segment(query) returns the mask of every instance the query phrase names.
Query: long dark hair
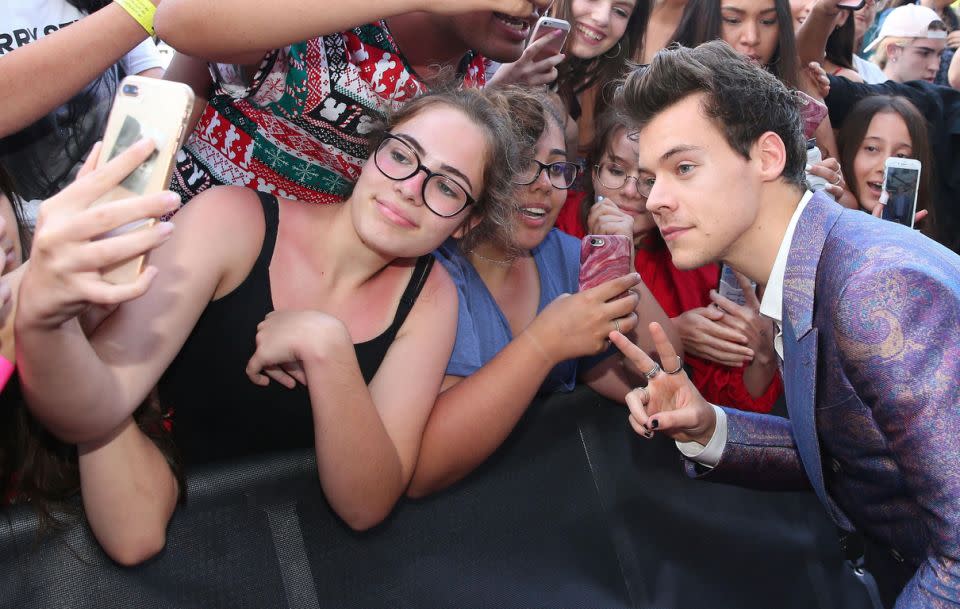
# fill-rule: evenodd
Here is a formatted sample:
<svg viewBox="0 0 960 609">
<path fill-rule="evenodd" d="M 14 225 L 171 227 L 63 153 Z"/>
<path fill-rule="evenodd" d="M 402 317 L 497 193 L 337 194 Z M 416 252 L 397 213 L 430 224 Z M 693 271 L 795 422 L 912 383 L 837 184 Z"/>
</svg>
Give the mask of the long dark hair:
<svg viewBox="0 0 960 609">
<path fill-rule="evenodd" d="M 66 526 L 79 514 L 79 505 L 74 500 L 80 492 L 80 475 L 76 446 L 61 442 L 41 426 L 28 411 L 15 374 L 0 395 L 0 507 L 6 504 L 29 504 L 35 511 L 39 519 L 41 532 Z M 165 456 L 177 479 L 181 497 L 184 497 L 185 486 L 179 459 L 155 390 L 134 413 L 134 419 L 143 433 L 154 442 Z"/>
<path fill-rule="evenodd" d="M 49 174 L 48 158 L 41 156 L 34 146 L 35 142 L 53 133 L 66 133 L 66 145 L 56 153 L 68 155 L 71 167 L 79 163 L 100 134 L 87 134 L 94 138 L 86 142 L 79 127 L 98 99 L 112 99 L 119 79 L 119 69 L 116 65 L 111 67 L 67 102 L 63 112 L 51 113 L 18 131 L 0 140 L 0 157 L 5 158 L 7 171 L 16 178 L 9 185 L 14 193 L 18 193 L 28 198 L 46 198 L 55 194 L 58 186 L 56 181 L 64 177 Z M 110 4 L 110 0 L 66 0 L 70 4 L 85 14 L 90 14 Z M 101 94 L 100 87 L 107 87 Z"/>
<path fill-rule="evenodd" d="M 828 38 L 825 51 L 825 55 L 826 59 L 841 67 L 849 69 L 854 69 L 853 62 L 853 58 L 855 42 L 855 20 L 852 14 L 850 14 L 843 25 L 833 31 Z"/>
<path fill-rule="evenodd" d="M 9 173 L 5 169 L 2 158 L 0 158 L 0 196 L 5 197 L 9 202 L 13 211 L 14 217 L 17 224 L 16 229 L 20 238 L 20 249 L 19 256 L 20 260 L 26 260 L 30 248 L 29 244 L 31 235 L 27 225 L 21 199 L 16 195 L 16 191 L 13 180 Z M 12 230 L 11 226 L 6 230 Z"/>
<path fill-rule="evenodd" d="M 569 105 L 572 99 L 580 93 L 596 85 L 602 88 L 611 82 L 623 76 L 628 70 L 632 59 L 637 56 L 642 46 L 650 11 L 650 0 L 636 0 L 624 33 L 612 51 L 590 59 L 581 59 L 570 56 L 559 67 L 558 92 L 562 100 Z M 560 0 L 551 12 L 553 16 L 567 21 L 573 25 L 572 0 Z"/>
<path fill-rule="evenodd" d="M 684 46 L 692 48 L 710 40 L 721 39 L 722 18 L 721 9 L 721 0 L 689 0 L 677 29 L 672 37 L 672 42 L 677 42 Z M 770 63 L 767 67 L 779 80 L 792 89 L 798 88 L 799 74 L 799 63 L 792 22 L 792 16 L 788 0 L 774 0 L 778 29 L 778 45 Z"/>
<path fill-rule="evenodd" d="M 954 235 L 947 238 L 952 244 L 942 240 L 937 228 L 938 222 L 932 192 L 934 165 L 932 152 L 926 122 L 917 108 L 907 99 L 903 97 L 878 95 L 865 98 L 858 102 L 846 117 L 839 135 L 838 142 L 841 167 L 844 175 L 854 177 L 854 160 L 863 142 L 870 124 L 876 114 L 889 113 L 900 115 L 906 125 L 910 136 L 913 158 L 919 160 L 922 166 L 917 203 L 917 210 L 926 209 L 929 215 L 923 222 L 922 231 L 929 236 L 956 250 L 958 237 Z M 847 185 L 856 198 L 860 200 L 857 181 L 853 179 Z"/>
</svg>

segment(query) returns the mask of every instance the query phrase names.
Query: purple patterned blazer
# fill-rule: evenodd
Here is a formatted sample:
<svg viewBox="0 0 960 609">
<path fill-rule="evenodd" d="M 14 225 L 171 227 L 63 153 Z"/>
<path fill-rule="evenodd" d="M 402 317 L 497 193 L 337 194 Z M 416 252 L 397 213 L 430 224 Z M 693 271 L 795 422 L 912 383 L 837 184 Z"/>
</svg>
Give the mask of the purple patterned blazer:
<svg viewBox="0 0 960 609">
<path fill-rule="evenodd" d="M 712 480 L 771 490 L 812 488 L 838 526 L 848 531 L 854 528 L 895 551 L 918 569 L 898 599 L 896 607 L 960 607 L 960 335 L 960 257 L 913 230 L 844 208 L 817 193 L 801 215 L 790 250 L 784 281 L 784 379 L 789 419 L 728 409 L 728 441 L 717 467 L 705 473 L 688 461 L 687 473 Z"/>
</svg>

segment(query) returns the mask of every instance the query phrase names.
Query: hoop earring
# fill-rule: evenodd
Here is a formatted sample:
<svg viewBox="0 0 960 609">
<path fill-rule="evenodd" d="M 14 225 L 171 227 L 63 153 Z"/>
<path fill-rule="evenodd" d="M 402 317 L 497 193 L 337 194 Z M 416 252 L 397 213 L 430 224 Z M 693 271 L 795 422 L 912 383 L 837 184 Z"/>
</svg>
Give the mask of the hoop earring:
<svg viewBox="0 0 960 609">
<path fill-rule="evenodd" d="M 622 50 L 621 43 L 618 39 L 616 47 L 616 52 L 612 55 L 609 54 L 609 51 L 602 56 L 609 59 L 614 59 L 620 56 Z"/>
</svg>

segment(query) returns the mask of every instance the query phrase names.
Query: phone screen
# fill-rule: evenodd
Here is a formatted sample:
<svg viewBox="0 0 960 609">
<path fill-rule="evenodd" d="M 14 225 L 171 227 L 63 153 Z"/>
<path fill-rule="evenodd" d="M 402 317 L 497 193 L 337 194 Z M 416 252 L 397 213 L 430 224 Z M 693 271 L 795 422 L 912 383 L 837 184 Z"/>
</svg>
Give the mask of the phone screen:
<svg viewBox="0 0 960 609">
<path fill-rule="evenodd" d="M 113 147 L 108 156 L 108 162 L 145 136 L 152 136 L 156 144 L 156 148 L 150 156 L 121 182 L 122 186 L 133 193 L 140 195 L 144 194 L 158 156 L 158 151 L 163 145 L 163 141 L 157 141 L 159 135 L 150 133 L 144 133 L 139 120 L 127 114 L 124 118 Z"/>
<path fill-rule="evenodd" d="M 919 177 L 919 171 L 912 168 L 888 167 L 885 183 L 885 188 L 888 194 L 888 199 L 882 214 L 882 219 L 891 220 L 909 227 L 913 226 Z"/>
</svg>

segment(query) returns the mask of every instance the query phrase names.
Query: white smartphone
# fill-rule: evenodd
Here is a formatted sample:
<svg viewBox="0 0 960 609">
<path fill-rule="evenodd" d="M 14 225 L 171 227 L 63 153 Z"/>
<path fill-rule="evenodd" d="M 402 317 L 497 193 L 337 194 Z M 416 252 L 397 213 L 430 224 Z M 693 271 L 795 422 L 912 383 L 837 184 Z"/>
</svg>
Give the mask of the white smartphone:
<svg viewBox="0 0 960 609">
<path fill-rule="evenodd" d="M 536 55 L 535 60 L 539 61 L 556 54 L 560 53 L 565 43 L 566 38 L 570 30 L 570 23 L 564 20 L 548 17 L 542 17 L 537 21 L 530 38 L 528 44 L 532 43 L 559 30 L 564 33 L 561 35 L 555 35 L 553 39 L 546 43 L 542 50 Z"/>
<path fill-rule="evenodd" d="M 883 189 L 888 195 L 887 202 L 883 209 L 882 218 L 896 222 L 912 228 L 914 224 L 919 186 L 919 181 L 921 170 L 921 162 L 915 159 L 891 157 L 885 161 L 885 171 Z"/>
</svg>

